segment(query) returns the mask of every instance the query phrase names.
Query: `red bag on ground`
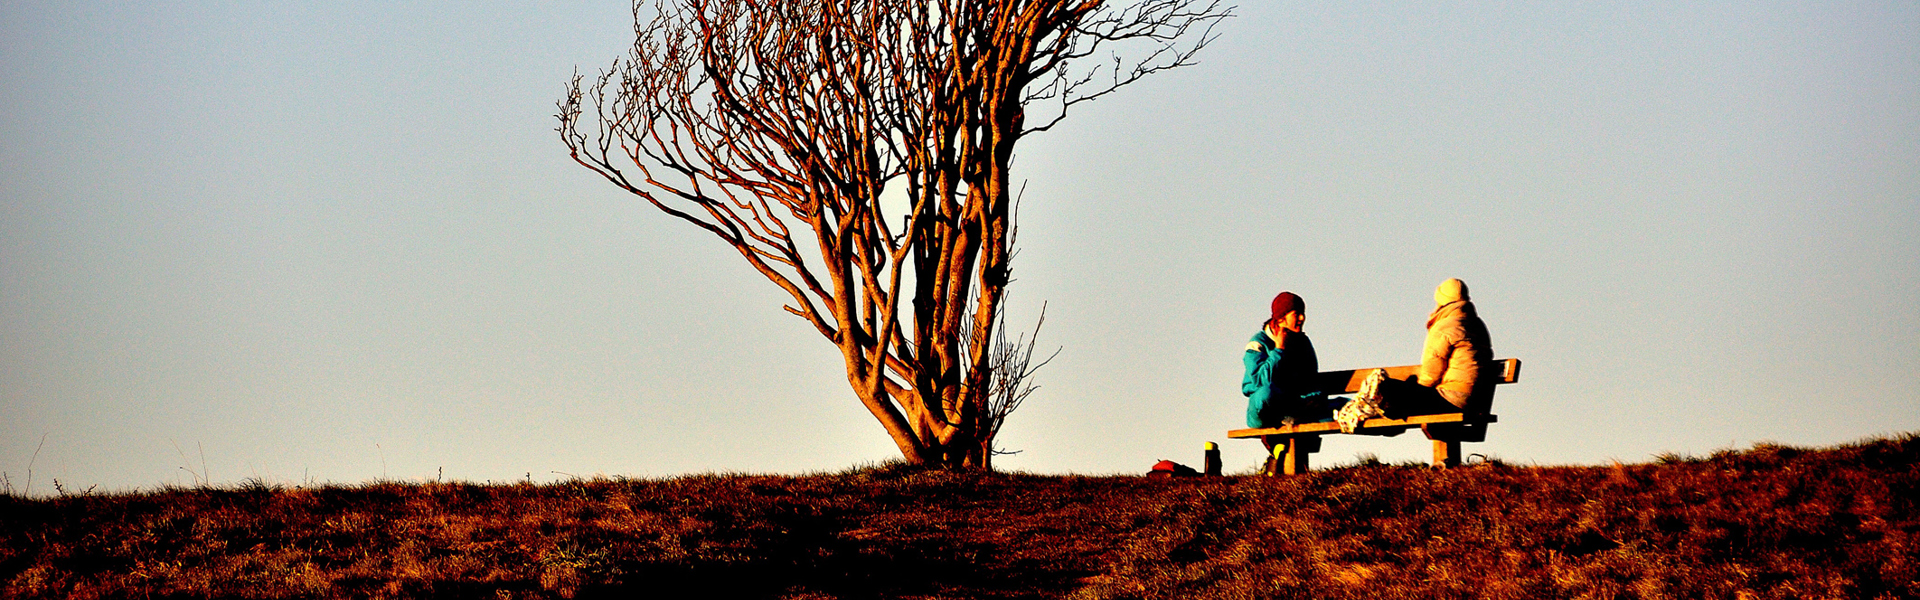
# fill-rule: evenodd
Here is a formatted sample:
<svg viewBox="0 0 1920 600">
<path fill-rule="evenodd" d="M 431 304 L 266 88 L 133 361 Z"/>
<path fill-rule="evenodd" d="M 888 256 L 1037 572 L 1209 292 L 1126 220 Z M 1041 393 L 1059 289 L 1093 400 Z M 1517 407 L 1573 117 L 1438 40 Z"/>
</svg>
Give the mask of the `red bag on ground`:
<svg viewBox="0 0 1920 600">
<path fill-rule="evenodd" d="M 1161 460 L 1153 466 L 1147 476 L 1156 478 L 1187 477 L 1197 476 L 1201 474 L 1194 469 L 1168 460 Z"/>
</svg>

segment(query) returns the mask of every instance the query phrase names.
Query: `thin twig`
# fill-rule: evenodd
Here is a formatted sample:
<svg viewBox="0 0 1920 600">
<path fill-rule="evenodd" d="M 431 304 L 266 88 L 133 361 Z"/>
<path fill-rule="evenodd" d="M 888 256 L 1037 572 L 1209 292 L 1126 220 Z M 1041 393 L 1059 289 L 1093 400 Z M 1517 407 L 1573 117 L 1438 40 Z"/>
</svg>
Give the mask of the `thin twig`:
<svg viewBox="0 0 1920 600">
<path fill-rule="evenodd" d="M 22 495 L 30 495 L 33 476 L 33 467 L 36 462 L 39 455 L 50 432 L 45 432 L 39 442 L 33 454 L 27 467 L 27 475 L 26 486 Z"/>
</svg>

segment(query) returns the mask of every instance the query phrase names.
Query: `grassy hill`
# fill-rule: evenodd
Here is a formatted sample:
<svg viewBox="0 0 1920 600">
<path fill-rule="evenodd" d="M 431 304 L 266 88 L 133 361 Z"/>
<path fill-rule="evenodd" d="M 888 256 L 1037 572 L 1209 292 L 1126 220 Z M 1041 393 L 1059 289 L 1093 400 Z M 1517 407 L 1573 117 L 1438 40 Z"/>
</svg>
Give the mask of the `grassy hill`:
<svg viewBox="0 0 1920 600">
<path fill-rule="evenodd" d="M 1448 470 L 1366 464 L 1277 479 L 1242 477 L 1179 480 L 919 471 L 895 466 L 799 477 L 711 475 L 661 480 L 586 480 L 539 486 L 385 482 L 346 487 L 286 488 L 266 485 L 30 499 L 0 495 L 0 594 L 9 597 L 306 597 L 1281 598 L 1920 598 L 1919 435 L 1823 449 L 1763 445 L 1701 458 L 1666 456 L 1655 463 L 1590 467 L 1525 467 L 1491 464 Z"/>
</svg>

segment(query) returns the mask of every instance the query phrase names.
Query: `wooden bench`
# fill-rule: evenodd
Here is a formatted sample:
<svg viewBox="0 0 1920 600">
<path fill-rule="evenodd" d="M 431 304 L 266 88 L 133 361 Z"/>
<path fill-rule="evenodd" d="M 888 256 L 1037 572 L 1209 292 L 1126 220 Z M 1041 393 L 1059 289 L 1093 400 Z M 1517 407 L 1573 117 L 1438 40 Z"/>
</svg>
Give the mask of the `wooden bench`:
<svg viewBox="0 0 1920 600">
<path fill-rule="evenodd" d="M 1461 458 L 1461 442 L 1484 442 L 1485 426 L 1498 421 L 1497 416 L 1490 414 L 1444 413 L 1409 417 L 1402 419 L 1376 418 L 1361 423 L 1354 434 L 1392 436 L 1414 428 L 1420 428 L 1432 442 L 1434 467 L 1457 467 Z M 1279 469 L 1269 469 L 1287 474 L 1306 473 L 1309 469 L 1309 455 L 1320 450 L 1320 436 L 1343 433 L 1336 422 L 1314 422 L 1282 427 L 1230 430 L 1227 437 L 1235 439 L 1266 439 L 1281 463 Z M 1373 368 L 1317 373 L 1316 384 L 1327 395 L 1355 393 Z M 1493 375 L 1498 385 L 1518 382 L 1520 365 L 1519 359 L 1508 358 L 1482 363 L 1482 375 Z M 1388 379 L 1407 380 L 1416 377 L 1418 365 L 1386 367 Z"/>
</svg>

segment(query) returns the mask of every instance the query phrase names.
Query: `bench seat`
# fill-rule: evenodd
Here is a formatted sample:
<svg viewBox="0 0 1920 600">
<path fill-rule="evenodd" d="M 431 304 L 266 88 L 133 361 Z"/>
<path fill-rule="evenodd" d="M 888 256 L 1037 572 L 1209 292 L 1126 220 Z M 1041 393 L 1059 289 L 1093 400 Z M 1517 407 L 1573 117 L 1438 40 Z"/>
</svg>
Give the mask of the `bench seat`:
<svg viewBox="0 0 1920 600">
<path fill-rule="evenodd" d="M 1482 424 L 1498 422 L 1498 415 L 1469 415 L 1462 413 L 1437 414 L 1413 416 L 1402 419 L 1376 418 L 1362 422 L 1354 433 L 1364 435 L 1395 435 L 1405 430 L 1419 428 L 1424 425 L 1448 423 L 1469 423 Z M 1235 439 L 1257 438 L 1273 435 L 1313 434 L 1317 435 L 1342 433 L 1337 422 L 1313 422 L 1273 428 L 1257 428 L 1230 430 L 1227 437 Z"/>
</svg>

